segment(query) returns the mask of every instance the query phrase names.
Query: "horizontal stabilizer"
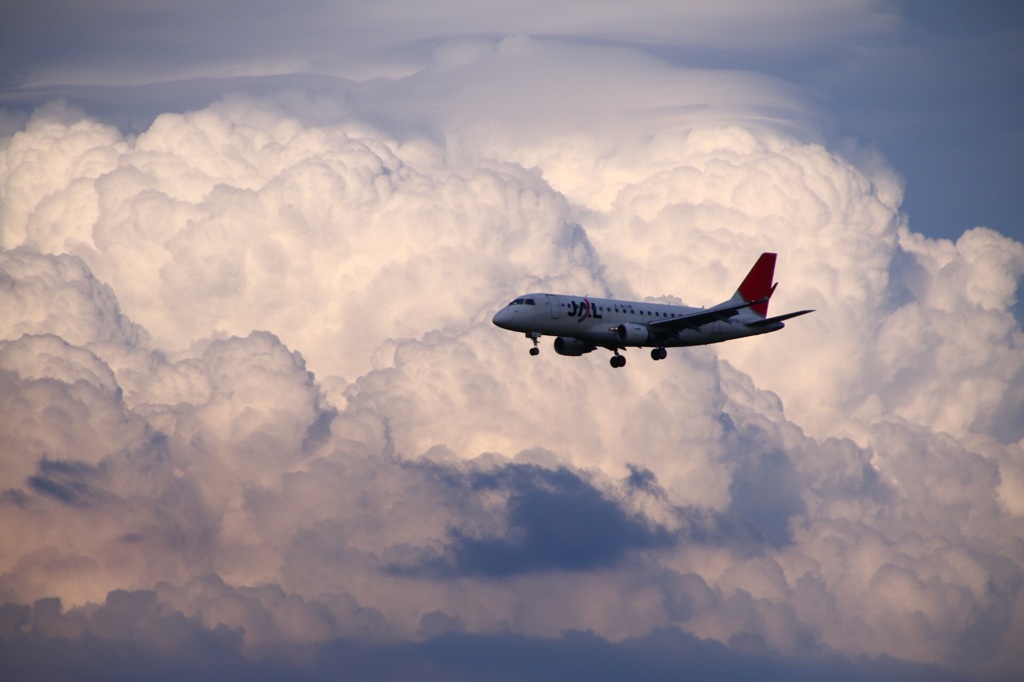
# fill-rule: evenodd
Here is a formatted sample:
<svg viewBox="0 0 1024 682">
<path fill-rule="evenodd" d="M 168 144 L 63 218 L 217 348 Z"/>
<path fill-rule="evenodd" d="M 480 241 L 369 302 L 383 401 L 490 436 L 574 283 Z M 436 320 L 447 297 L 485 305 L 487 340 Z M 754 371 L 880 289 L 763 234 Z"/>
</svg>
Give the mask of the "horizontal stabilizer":
<svg viewBox="0 0 1024 682">
<path fill-rule="evenodd" d="M 814 312 L 814 310 L 803 310 L 773 317 L 746 323 L 748 327 L 758 327 L 784 321 L 795 317 Z"/>
</svg>

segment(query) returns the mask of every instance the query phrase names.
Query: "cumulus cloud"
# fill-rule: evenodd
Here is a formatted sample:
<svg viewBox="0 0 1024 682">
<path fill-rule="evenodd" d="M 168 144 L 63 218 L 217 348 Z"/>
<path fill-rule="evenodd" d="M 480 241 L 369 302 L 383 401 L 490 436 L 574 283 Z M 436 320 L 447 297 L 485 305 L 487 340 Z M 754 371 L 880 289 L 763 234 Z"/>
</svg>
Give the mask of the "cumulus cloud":
<svg viewBox="0 0 1024 682">
<path fill-rule="evenodd" d="M 92 661 L 100 641 L 125 668 L 190 650 L 182 669 L 269 661 L 302 675 L 339 661 L 373 670 L 385 659 L 471 676 L 443 652 L 494 650 L 512 662 L 524 652 L 587 653 L 656 677 L 686 659 L 751 677 L 766 666 L 813 677 L 819 666 L 863 677 L 961 674 L 1010 678 L 1024 666 L 1015 644 L 1024 632 L 1021 332 L 1010 311 L 1024 267 L 1024 245 L 981 227 L 953 243 L 915 234 L 899 211 L 903 186 L 885 168 L 860 166 L 815 140 L 791 110 L 782 129 L 753 104 L 799 105 L 764 79 L 671 70 L 630 52 L 607 61 L 616 93 L 639 72 L 666 86 L 630 108 L 546 97 L 539 113 L 495 84 L 484 97 L 475 85 L 506 82 L 558 61 L 538 90 L 556 93 L 597 48 L 514 37 L 443 44 L 430 68 L 406 80 L 355 87 L 315 101 L 292 94 L 234 95 L 192 112 L 164 114 L 135 136 L 60 104 L 41 108 L 4 142 L 0 156 L 0 448 L 0 622 L 5 661 Z M 776 335 L 674 353 L 657 367 L 638 357 L 616 372 L 601 357 L 529 357 L 525 340 L 490 326 L 492 311 L 523 290 L 558 290 L 712 304 L 727 298 L 763 249 L 780 253 L 773 310 L 817 308 Z M 738 82 L 763 86 L 763 95 L 736 96 Z M 553 119 L 541 142 L 530 142 L 544 117 Z M 611 113 L 580 125 L 589 106 Z M 705 82 L 688 96 L 666 89 Z"/>
</svg>

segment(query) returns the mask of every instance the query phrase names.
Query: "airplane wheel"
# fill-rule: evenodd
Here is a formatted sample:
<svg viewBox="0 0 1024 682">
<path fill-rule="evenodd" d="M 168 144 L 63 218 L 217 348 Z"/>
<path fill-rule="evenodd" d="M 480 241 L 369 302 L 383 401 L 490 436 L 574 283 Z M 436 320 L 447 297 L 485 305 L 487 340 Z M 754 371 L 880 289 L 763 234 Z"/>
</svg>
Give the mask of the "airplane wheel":
<svg viewBox="0 0 1024 682">
<path fill-rule="evenodd" d="M 610 359 L 610 363 L 613 368 L 618 368 L 623 367 L 626 363 L 626 358 L 619 355 L 615 355 Z"/>
<path fill-rule="evenodd" d="M 651 350 L 651 356 L 653 360 L 664 360 L 667 356 L 667 350 L 663 348 L 656 348 Z"/>
<path fill-rule="evenodd" d="M 532 356 L 536 356 L 540 353 L 539 348 L 535 347 L 529 350 L 530 355 Z"/>
</svg>

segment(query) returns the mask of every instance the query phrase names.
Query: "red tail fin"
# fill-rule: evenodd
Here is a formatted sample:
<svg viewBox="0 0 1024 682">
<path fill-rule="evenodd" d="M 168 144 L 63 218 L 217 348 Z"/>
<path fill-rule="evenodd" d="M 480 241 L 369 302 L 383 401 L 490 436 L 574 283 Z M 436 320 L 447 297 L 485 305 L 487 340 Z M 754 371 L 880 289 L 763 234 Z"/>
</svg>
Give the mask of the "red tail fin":
<svg viewBox="0 0 1024 682">
<path fill-rule="evenodd" d="M 736 292 L 747 302 L 770 298 L 775 288 L 773 277 L 777 254 L 768 252 L 762 254 L 746 276 Z M 749 306 L 751 310 L 762 317 L 767 317 L 768 301 L 764 300 Z"/>
</svg>

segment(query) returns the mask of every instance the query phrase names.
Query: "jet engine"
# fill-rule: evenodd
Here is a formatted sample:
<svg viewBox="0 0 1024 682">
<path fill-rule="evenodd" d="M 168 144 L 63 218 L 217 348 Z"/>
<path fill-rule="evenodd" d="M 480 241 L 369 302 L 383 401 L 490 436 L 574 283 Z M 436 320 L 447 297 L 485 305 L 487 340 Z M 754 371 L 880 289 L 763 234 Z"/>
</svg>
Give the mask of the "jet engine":
<svg viewBox="0 0 1024 682">
<path fill-rule="evenodd" d="M 554 341 L 554 348 L 557 353 L 564 356 L 579 356 L 597 349 L 594 345 L 572 338 L 559 336 Z"/>
<path fill-rule="evenodd" d="M 613 329 L 618 339 L 623 343 L 630 344 L 640 345 L 649 341 L 651 335 L 647 327 L 643 325 L 625 323 L 617 326 Z"/>
</svg>

